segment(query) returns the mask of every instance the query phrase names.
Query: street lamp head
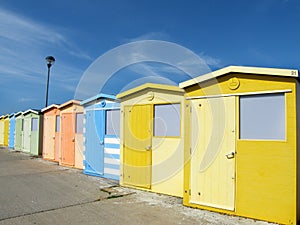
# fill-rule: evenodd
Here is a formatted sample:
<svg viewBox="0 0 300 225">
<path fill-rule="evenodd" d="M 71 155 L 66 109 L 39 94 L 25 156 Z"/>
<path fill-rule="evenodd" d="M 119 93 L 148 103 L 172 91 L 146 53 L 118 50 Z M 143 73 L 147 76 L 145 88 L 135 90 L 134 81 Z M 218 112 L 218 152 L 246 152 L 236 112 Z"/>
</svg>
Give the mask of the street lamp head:
<svg viewBox="0 0 300 225">
<path fill-rule="evenodd" d="M 55 58 L 52 56 L 47 56 L 45 59 L 47 63 L 48 68 L 50 68 L 55 62 Z"/>
</svg>

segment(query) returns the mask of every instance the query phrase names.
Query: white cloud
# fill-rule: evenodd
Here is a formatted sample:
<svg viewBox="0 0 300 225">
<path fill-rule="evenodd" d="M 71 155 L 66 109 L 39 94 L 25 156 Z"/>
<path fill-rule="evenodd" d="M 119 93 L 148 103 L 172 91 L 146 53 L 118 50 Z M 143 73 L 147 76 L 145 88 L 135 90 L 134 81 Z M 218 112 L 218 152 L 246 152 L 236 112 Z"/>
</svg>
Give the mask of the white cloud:
<svg viewBox="0 0 300 225">
<path fill-rule="evenodd" d="M 163 32 L 150 32 L 143 34 L 136 37 L 125 39 L 122 41 L 125 43 L 138 41 L 145 40 L 170 40 L 170 36 L 167 33 Z"/>
<path fill-rule="evenodd" d="M 64 64 L 58 72 L 67 76 L 69 76 L 65 73 L 71 70 L 67 67 L 73 67 L 72 72 L 77 71 L 69 75 L 73 76 L 75 75 L 80 76 L 82 71 L 73 66 L 63 62 L 63 55 L 71 56 L 76 60 L 84 59 L 87 60 L 91 60 L 91 57 L 84 53 L 63 34 L 59 32 L 60 28 L 51 27 L 14 13 L 0 8 L 0 59 L 1 63 L 0 68 L 0 83 L 5 80 L 14 78 L 28 82 L 35 82 L 44 83 L 44 80 L 46 72 L 46 65 L 44 58 L 47 54 L 60 53 L 60 65 Z"/>
</svg>

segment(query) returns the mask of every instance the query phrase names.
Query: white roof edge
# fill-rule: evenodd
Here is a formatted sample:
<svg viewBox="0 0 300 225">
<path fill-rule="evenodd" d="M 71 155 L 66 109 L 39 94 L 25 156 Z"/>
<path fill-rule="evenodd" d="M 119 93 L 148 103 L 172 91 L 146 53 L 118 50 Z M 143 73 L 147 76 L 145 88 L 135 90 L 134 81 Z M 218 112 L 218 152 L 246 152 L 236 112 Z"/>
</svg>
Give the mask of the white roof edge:
<svg viewBox="0 0 300 225">
<path fill-rule="evenodd" d="M 236 66 L 230 66 L 223 68 L 197 77 L 183 82 L 179 83 L 179 88 L 183 88 L 199 83 L 230 73 L 239 73 L 252 74 L 265 75 L 276 76 L 293 77 L 297 78 L 298 76 L 298 70 L 296 69 L 288 69 L 270 68 L 256 67 Z"/>
<path fill-rule="evenodd" d="M 42 109 L 41 112 L 43 112 L 51 108 L 57 108 L 60 106 L 56 104 L 51 104 L 51 105 Z"/>
</svg>

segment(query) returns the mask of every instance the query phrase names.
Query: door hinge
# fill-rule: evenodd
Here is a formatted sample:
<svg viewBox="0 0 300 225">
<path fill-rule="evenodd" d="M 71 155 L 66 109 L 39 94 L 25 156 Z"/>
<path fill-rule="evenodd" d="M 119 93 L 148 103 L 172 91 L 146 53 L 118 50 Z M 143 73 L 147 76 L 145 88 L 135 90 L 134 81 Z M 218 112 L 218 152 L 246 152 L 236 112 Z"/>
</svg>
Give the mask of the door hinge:
<svg viewBox="0 0 300 225">
<path fill-rule="evenodd" d="M 189 189 L 189 195 L 191 195 L 191 189 Z"/>
</svg>

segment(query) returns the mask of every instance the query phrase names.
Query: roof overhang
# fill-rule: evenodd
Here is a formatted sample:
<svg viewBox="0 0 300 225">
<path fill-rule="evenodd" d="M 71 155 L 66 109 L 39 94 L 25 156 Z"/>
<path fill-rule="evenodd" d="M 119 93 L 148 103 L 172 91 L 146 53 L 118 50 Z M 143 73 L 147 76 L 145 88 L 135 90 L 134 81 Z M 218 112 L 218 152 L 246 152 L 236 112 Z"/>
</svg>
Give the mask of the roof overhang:
<svg viewBox="0 0 300 225">
<path fill-rule="evenodd" d="M 214 78 L 218 78 L 219 77 L 230 73 L 249 74 L 261 75 L 274 76 L 291 77 L 298 78 L 298 70 L 296 69 L 286 69 L 270 68 L 256 67 L 234 66 L 229 66 L 224 68 L 202 75 L 197 77 L 180 83 L 179 86 L 180 88 L 184 88 L 200 83 L 207 81 Z"/>
<path fill-rule="evenodd" d="M 166 85 L 162 84 L 161 84 L 148 83 L 144 84 L 126 91 L 125 91 L 121 93 L 116 96 L 117 99 L 121 99 L 123 98 L 141 91 L 148 90 L 158 90 L 169 91 L 173 92 L 184 93 L 184 90 L 180 88 L 177 86 Z"/>
<path fill-rule="evenodd" d="M 116 96 L 107 94 L 105 94 L 101 93 L 97 95 L 87 99 L 80 102 L 80 105 L 84 105 L 91 104 L 93 103 L 104 99 L 105 100 L 109 100 L 116 101 Z"/>
<path fill-rule="evenodd" d="M 23 114 L 23 113 L 24 112 L 20 111 L 16 113 L 15 112 L 15 117 L 16 117 Z"/>
<path fill-rule="evenodd" d="M 57 108 L 61 109 L 64 108 L 70 105 L 80 105 L 80 101 L 78 100 L 72 100 L 68 101 L 62 104 Z"/>
<path fill-rule="evenodd" d="M 23 115 L 28 115 L 26 114 L 32 113 L 38 115 L 42 112 L 39 110 L 33 109 L 29 109 L 27 110 L 24 112 L 23 111 Z"/>
<path fill-rule="evenodd" d="M 59 106 L 60 105 L 54 104 L 51 105 L 42 109 L 41 112 L 44 112 L 49 110 L 53 108 L 57 109 Z"/>
</svg>

